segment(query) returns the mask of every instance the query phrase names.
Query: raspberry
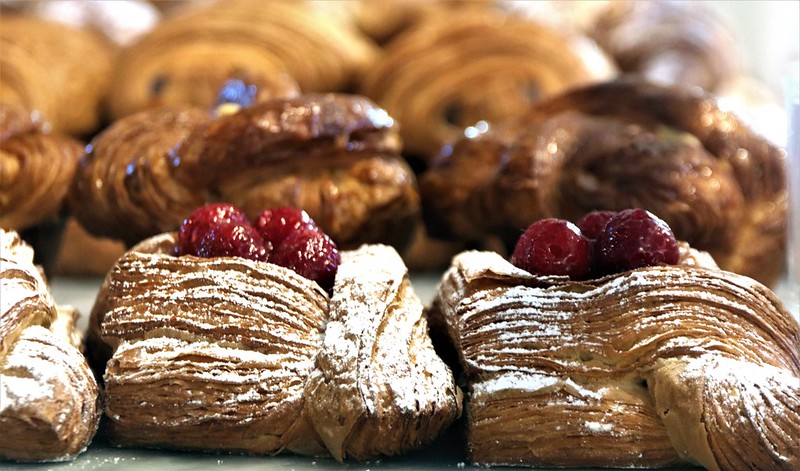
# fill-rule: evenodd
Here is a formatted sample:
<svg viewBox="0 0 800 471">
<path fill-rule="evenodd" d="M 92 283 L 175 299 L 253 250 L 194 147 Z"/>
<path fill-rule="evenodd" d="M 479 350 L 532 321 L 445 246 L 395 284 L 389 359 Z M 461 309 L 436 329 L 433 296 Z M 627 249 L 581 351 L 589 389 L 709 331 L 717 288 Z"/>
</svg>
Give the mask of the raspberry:
<svg viewBox="0 0 800 471">
<path fill-rule="evenodd" d="M 620 212 L 609 220 L 597 238 L 595 245 L 595 264 L 599 270 L 609 273 L 614 273 L 663 263 L 676 265 L 680 257 L 677 241 L 670 227 L 662 220 L 648 211 L 641 209 L 629 209 Z"/>
<path fill-rule="evenodd" d="M 610 219 L 618 213 L 614 211 L 593 211 L 585 215 L 577 224 L 583 235 L 592 240 L 596 240 L 603 228 Z"/>
<path fill-rule="evenodd" d="M 204 257 L 237 256 L 259 261 L 267 261 L 271 245 L 262 238 L 249 222 L 244 212 L 232 205 L 225 203 L 212 203 L 196 209 L 189 217 L 184 220 L 178 231 L 178 244 L 175 251 L 176 255 L 192 255 Z"/>
<path fill-rule="evenodd" d="M 511 264 L 537 275 L 565 275 L 575 280 L 583 279 L 589 274 L 591 246 L 589 239 L 582 235 L 576 225 L 568 221 L 550 218 L 538 221 L 530 225 L 519 239 L 511 258 Z"/>
<path fill-rule="evenodd" d="M 288 234 L 284 240 L 279 244 L 271 255 L 270 262 L 291 269 L 300 275 L 317 282 L 320 286 L 329 291 L 332 289 L 336 272 L 340 261 L 340 255 L 334 242 L 317 227 L 303 227 Z"/>
<path fill-rule="evenodd" d="M 281 207 L 277 208 L 264 210 L 254 221 L 254 226 L 263 239 L 270 242 L 273 247 L 279 247 L 283 242 L 291 233 L 304 229 L 316 229 L 317 227 L 315 223 L 305 211 L 290 207 Z"/>
</svg>

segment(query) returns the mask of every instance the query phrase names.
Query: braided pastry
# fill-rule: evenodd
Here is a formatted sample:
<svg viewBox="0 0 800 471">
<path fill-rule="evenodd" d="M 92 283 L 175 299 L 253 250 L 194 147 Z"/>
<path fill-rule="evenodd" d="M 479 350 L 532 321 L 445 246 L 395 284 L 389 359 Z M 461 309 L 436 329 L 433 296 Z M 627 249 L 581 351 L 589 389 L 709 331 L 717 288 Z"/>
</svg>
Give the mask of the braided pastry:
<svg viewBox="0 0 800 471">
<path fill-rule="evenodd" d="M 51 131 L 73 135 L 81 135 L 95 130 L 100 123 L 101 103 L 109 86 L 114 51 L 110 45 L 93 33 L 33 17 L 4 15 L 0 36 L 3 52 L 0 58 L 0 102 L 23 109 L 37 111 Z"/>
<path fill-rule="evenodd" d="M 110 97 L 111 113 L 118 118 L 155 106 L 212 106 L 218 90 L 227 79 L 236 78 L 258 85 L 265 97 L 295 96 L 298 85 L 303 92 L 339 90 L 345 88 L 353 75 L 372 62 L 377 50 L 371 42 L 346 24 L 320 14 L 304 2 L 245 0 L 225 0 L 164 21 L 134 45 L 124 51 L 115 73 L 115 87 Z"/>
<path fill-rule="evenodd" d="M 563 277 L 539 277 L 517 268 L 493 252 L 465 252 L 457 256 L 443 278 L 430 315 L 445 325 L 460 360 L 468 383 L 467 434 L 470 460 L 476 463 L 554 467 L 662 467 L 686 463 L 717 470 L 796 470 L 800 464 L 800 351 L 800 326 L 770 290 L 749 278 L 712 268 L 684 265 L 647 267 L 584 282 L 572 282 Z"/>
<path fill-rule="evenodd" d="M 24 461 L 59 461 L 73 458 L 87 447 L 96 432 L 100 418 L 99 391 L 93 375 L 80 350 L 81 338 L 76 329 L 77 312 L 73 308 L 56 306 L 40 271 L 33 263 L 33 249 L 22 241 L 16 233 L 0 230 L 0 286 L 3 310 L 0 314 L 0 426 L 4 432 L 0 436 L 0 458 Z"/>
<path fill-rule="evenodd" d="M 494 233 L 511 242 L 530 222 L 550 216 L 576 220 L 593 209 L 617 210 L 628 207 L 643 207 L 662 217 L 673 229 L 677 237 L 711 253 L 722 268 L 772 283 L 780 276 L 785 250 L 787 201 L 782 151 L 750 131 L 738 118 L 718 108 L 713 98 L 688 89 L 668 88 L 631 80 L 619 80 L 567 92 L 535 106 L 527 116 L 512 124 L 496 126 L 476 138 L 460 140 L 420 182 L 427 218 L 436 234 L 476 239 Z"/>
<path fill-rule="evenodd" d="M 429 442 L 460 413 L 459 391 L 449 370 L 435 354 L 427 332 L 422 304 L 410 288 L 405 267 L 396 252 L 388 246 L 365 246 L 353 252 L 343 252 L 331 299 L 316 283 L 278 265 L 235 257 L 202 258 L 172 255 L 176 241 L 175 234 L 164 234 L 142 242 L 120 259 L 102 286 L 90 320 L 90 341 L 105 378 L 110 437 L 115 444 L 272 454 L 285 450 L 307 454 L 328 454 L 338 458 L 368 459 L 400 453 Z"/>
<path fill-rule="evenodd" d="M 430 17 L 415 28 L 399 36 L 387 46 L 384 57 L 363 76 L 360 91 L 384 107 L 401 123 L 405 151 L 426 161 L 439 152 L 441 146 L 463 135 L 464 128 L 480 121 L 521 114 L 531 103 L 574 86 L 610 77 L 610 68 L 601 71 L 592 67 L 578 45 L 579 39 L 563 37 L 546 26 L 517 17 L 502 16 L 490 9 L 462 9 L 455 13 Z"/>
<path fill-rule="evenodd" d="M 61 208 L 67 194 L 80 157 L 83 152 L 83 147 L 78 141 L 62 135 L 44 132 L 41 125 L 37 120 L 38 115 L 26 112 L 15 106 L 0 103 L 0 227 L 11 230 L 21 230 L 45 221 L 55 216 Z"/>
<path fill-rule="evenodd" d="M 678 2 L 668 1 L 648 2 L 621 0 L 606 3 L 604 8 L 600 9 L 588 31 L 598 44 L 611 54 L 623 72 L 639 74 L 651 81 L 667 84 L 679 84 L 699 86 L 709 91 L 714 91 L 731 77 L 737 76 L 740 71 L 736 42 L 731 29 L 715 11 L 698 2 Z"/>
<path fill-rule="evenodd" d="M 307 94 L 291 99 L 273 99 L 212 119 L 197 111 L 166 112 L 153 110 L 120 120 L 98 137 L 80 170 L 70 200 L 71 207 L 84 226 L 93 233 L 123 239 L 131 243 L 164 231 L 175 229 L 194 208 L 213 198 L 230 202 L 245 210 L 251 217 L 266 207 L 290 206 L 305 209 L 342 248 L 353 248 L 365 242 L 383 242 L 402 247 L 410 238 L 414 223 L 419 219 L 419 197 L 413 172 L 399 155 L 400 144 L 394 121 L 381 109 L 362 97 L 330 94 L 322 95 Z"/>
</svg>

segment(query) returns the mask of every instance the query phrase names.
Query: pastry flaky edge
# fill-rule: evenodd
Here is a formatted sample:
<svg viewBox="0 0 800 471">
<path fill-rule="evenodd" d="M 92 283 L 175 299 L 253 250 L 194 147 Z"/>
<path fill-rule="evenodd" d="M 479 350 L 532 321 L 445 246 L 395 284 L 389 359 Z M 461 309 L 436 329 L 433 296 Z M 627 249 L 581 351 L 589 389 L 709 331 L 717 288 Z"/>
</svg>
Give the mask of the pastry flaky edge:
<svg viewBox="0 0 800 471">
<path fill-rule="evenodd" d="M 21 240 L 17 233 L 0 230 L 0 289 L 2 293 L 0 317 L 0 448 L 0 458 L 21 461 L 62 461 L 72 459 L 87 448 L 97 430 L 102 410 L 97 383 L 81 351 L 82 337 L 76 327 L 78 312 L 70 306 L 57 306 L 50 293 L 45 279 L 38 267 L 33 264 L 33 249 Z"/>
<path fill-rule="evenodd" d="M 172 255 L 176 234 L 168 233 L 145 240 L 125 254 L 110 271 L 98 295 L 90 320 L 89 344 L 95 351 L 94 364 L 104 371 L 109 438 L 115 445 L 264 454 L 287 452 L 362 460 L 398 454 L 430 442 L 461 414 L 461 394 L 448 367 L 434 354 L 421 304 L 408 282 L 407 271 L 395 249 L 381 245 L 368 245 L 343 253 L 332 296 L 313 282 L 277 265 L 234 257 L 204 258 Z"/>
<path fill-rule="evenodd" d="M 698 464 L 712 470 L 796 470 L 800 464 L 800 326 L 770 290 L 750 278 L 706 266 L 703 257 L 686 256 L 680 266 L 652 266 L 579 283 L 556 277 L 538 277 L 517 268 L 495 253 L 474 251 L 458 254 L 444 275 L 429 313 L 432 325 L 444 325 L 460 361 L 465 381 L 469 461 L 484 464 L 573 467 L 663 467 L 683 463 Z"/>
</svg>

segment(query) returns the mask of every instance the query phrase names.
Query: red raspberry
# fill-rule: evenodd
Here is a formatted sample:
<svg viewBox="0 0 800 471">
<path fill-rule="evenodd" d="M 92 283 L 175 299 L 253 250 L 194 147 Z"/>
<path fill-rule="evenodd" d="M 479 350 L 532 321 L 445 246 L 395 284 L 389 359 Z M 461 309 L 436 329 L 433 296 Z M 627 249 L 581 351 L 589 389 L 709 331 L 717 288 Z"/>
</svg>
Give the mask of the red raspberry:
<svg viewBox="0 0 800 471">
<path fill-rule="evenodd" d="M 614 211 L 598 210 L 600 211 L 593 211 L 585 215 L 577 224 L 583 235 L 592 240 L 596 240 L 603 228 L 610 219 L 618 213 Z"/>
<path fill-rule="evenodd" d="M 185 255 L 189 254 L 204 257 L 237 256 L 259 261 L 266 261 L 269 256 L 271 245 L 263 240 L 256 230 L 251 225 L 243 211 L 228 203 L 212 203 L 196 209 L 189 217 L 184 220 L 178 231 L 178 244 L 176 248 L 176 255 Z"/>
<path fill-rule="evenodd" d="M 289 233 L 280 245 L 276 247 L 270 258 L 270 262 L 288 268 L 305 277 L 317 282 L 320 286 L 329 291 L 332 289 L 336 273 L 341 259 L 335 243 L 317 227 L 301 227 L 299 230 Z"/>
<path fill-rule="evenodd" d="M 279 207 L 265 210 L 256 218 L 253 225 L 265 241 L 271 242 L 272 246 L 278 248 L 291 233 L 304 229 L 316 229 L 316 224 L 305 211 L 290 207 Z"/>
<path fill-rule="evenodd" d="M 583 279 L 589 274 L 591 245 L 590 241 L 582 235 L 576 225 L 568 221 L 550 218 L 538 221 L 529 226 L 518 241 L 510 261 L 514 265 L 534 274 L 543 275 L 565 275 L 576 280 Z"/>
<path fill-rule="evenodd" d="M 665 222 L 646 210 L 640 209 L 629 209 L 620 212 L 609 220 L 597 238 L 595 246 L 595 263 L 598 269 L 607 273 L 614 273 L 663 263 L 672 265 L 677 264 L 679 257 L 679 251 L 677 241 L 670 227 Z"/>
</svg>

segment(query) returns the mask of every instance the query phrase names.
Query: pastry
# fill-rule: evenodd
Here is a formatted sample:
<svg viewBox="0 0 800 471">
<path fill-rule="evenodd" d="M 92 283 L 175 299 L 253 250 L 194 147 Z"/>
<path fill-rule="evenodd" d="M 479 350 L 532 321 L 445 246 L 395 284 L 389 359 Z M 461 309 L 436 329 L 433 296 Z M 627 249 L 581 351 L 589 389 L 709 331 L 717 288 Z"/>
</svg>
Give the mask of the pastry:
<svg viewBox="0 0 800 471">
<path fill-rule="evenodd" d="M 228 0 L 211 3 L 164 20 L 135 44 L 124 50 L 115 72 L 115 85 L 110 97 L 111 112 L 116 119 L 154 106 L 196 106 L 209 108 L 213 106 L 217 91 L 227 79 L 236 78 L 258 85 L 265 97 L 284 97 L 296 94 L 299 88 L 304 92 L 323 92 L 344 90 L 357 72 L 371 63 L 377 50 L 370 40 L 345 23 L 318 13 L 306 2 L 273 1 L 268 4 L 257 0 Z"/>
<path fill-rule="evenodd" d="M 518 17 L 503 15 L 494 10 L 475 7 L 428 17 L 387 44 L 384 55 L 360 80 L 360 92 L 374 100 L 400 122 L 405 152 L 427 164 L 443 146 L 463 135 L 464 128 L 480 122 L 521 114 L 534 102 L 574 86 L 610 78 L 615 70 L 596 48 L 591 55 L 584 52 L 585 38 L 565 37 L 545 25 Z"/>
<path fill-rule="evenodd" d="M 781 274 L 786 244 L 786 191 L 784 159 L 780 150 L 749 130 L 736 116 L 719 108 L 713 97 L 691 89 L 654 85 L 631 79 L 622 79 L 570 91 L 535 105 L 527 115 L 515 121 L 492 124 L 455 144 L 420 181 L 425 217 L 435 236 L 476 240 L 492 233 L 511 243 L 529 222 L 549 216 L 575 220 L 594 208 L 615 210 L 638 205 L 660 215 L 675 231 L 678 238 L 712 254 L 721 267 L 772 284 Z"/>
<path fill-rule="evenodd" d="M 587 31 L 614 59 L 623 73 L 636 74 L 656 83 L 699 86 L 710 92 L 716 92 L 719 86 L 741 73 L 740 54 L 730 25 L 711 8 L 698 2 L 676 2 L 672 1 L 646 2 L 627 0 L 608 1 L 595 14 L 594 20 Z"/>
<path fill-rule="evenodd" d="M 242 211 L 225 205 L 209 205 L 193 213 L 178 233 L 166 233 L 143 241 L 123 256 L 107 276 L 93 309 L 89 333 L 93 355 L 105 378 L 110 440 L 118 445 L 272 454 L 283 451 L 363 460 L 397 454 L 430 442 L 460 414 L 460 393 L 447 366 L 435 355 L 427 331 L 422 304 L 412 291 L 404 265 L 394 249 L 381 245 L 366 245 L 354 251 L 343 251 L 330 294 L 317 282 L 305 277 L 297 266 L 287 268 L 278 254 L 295 246 L 287 241 L 317 227 L 307 216 L 286 214 L 270 223 L 260 217 L 254 227 L 241 219 Z M 223 241 L 225 234 L 237 234 L 239 249 Z M 264 226 L 285 238 L 281 240 L 264 233 Z M 302 261 L 322 259 L 306 252 Z M 270 261 L 263 261 L 265 246 Z M 191 253 L 211 254 L 208 259 Z M 249 258 L 222 254 L 239 253 Z"/>
<path fill-rule="evenodd" d="M 463 252 L 457 256 L 443 277 L 429 314 L 432 324 L 443 325 L 459 361 L 466 387 L 467 444 L 470 462 L 483 465 L 638 468 L 699 465 L 709 469 L 797 469 L 800 462 L 800 359 L 800 326 L 769 289 L 750 278 L 717 269 L 711 258 L 680 243 L 675 266 L 661 262 L 580 280 L 528 271 L 491 252 Z"/>
<path fill-rule="evenodd" d="M 22 241 L 16 233 L 0 230 L 0 285 L 3 301 L 0 316 L 0 426 L 4 432 L 0 435 L 0 458 L 23 461 L 60 461 L 74 458 L 88 446 L 98 427 L 101 411 L 97 383 L 80 350 L 81 338 L 76 328 L 77 313 L 73 308 L 58 306 L 54 303 L 42 274 L 33 263 L 33 249 Z"/>
<path fill-rule="evenodd" d="M 366 242 L 386 243 L 399 247 L 407 243 L 419 215 L 419 199 L 415 176 L 400 155 L 400 143 L 395 122 L 385 111 L 361 96 L 336 94 L 307 94 L 291 99 L 279 98 L 258 102 L 232 113 L 215 116 L 188 110 L 169 112 L 155 109 L 122 119 L 96 138 L 79 171 L 69 203 L 81 223 L 94 234 L 123 239 L 131 245 L 144 238 L 176 228 L 194 207 L 211 200 L 227 201 L 241 207 L 252 217 L 264 207 L 291 206 L 305 209 L 342 248 L 355 248 Z"/>
<path fill-rule="evenodd" d="M 0 228 L 8 230 L 21 230 L 52 219 L 58 214 L 69 190 L 79 159 L 83 152 L 83 145 L 75 139 L 53 132 L 46 132 L 46 127 L 39 120 L 39 114 L 14 105 L 0 103 L 0 196 Z"/>
<path fill-rule="evenodd" d="M 26 110 L 37 112 L 50 131 L 64 134 L 81 136 L 96 130 L 101 120 L 101 105 L 109 86 L 114 50 L 112 46 L 94 33 L 33 17 L 18 15 L 4 15 L 0 36 L 4 50 L 0 58 L 0 102 Z"/>
</svg>

